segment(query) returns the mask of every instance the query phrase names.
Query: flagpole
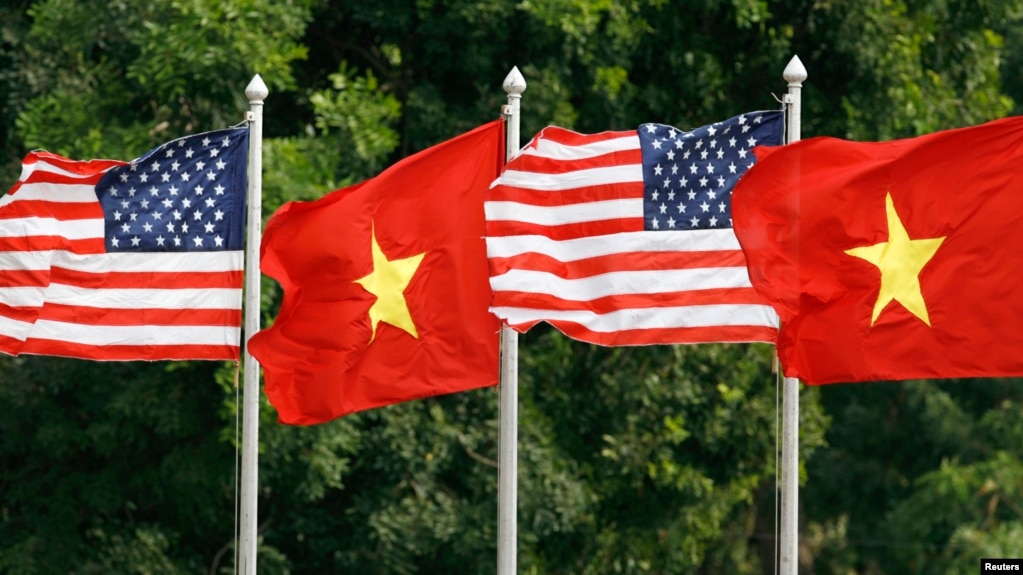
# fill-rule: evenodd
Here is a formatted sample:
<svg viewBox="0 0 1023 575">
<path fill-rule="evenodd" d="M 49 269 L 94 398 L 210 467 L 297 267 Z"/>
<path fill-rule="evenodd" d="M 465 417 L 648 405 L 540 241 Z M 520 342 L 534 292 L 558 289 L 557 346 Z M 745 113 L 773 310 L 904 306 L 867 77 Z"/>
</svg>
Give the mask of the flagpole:
<svg viewBox="0 0 1023 575">
<path fill-rule="evenodd" d="M 518 333 L 502 323 L 501 334 L 501 349 L 498 462 L 498 516 L 497 575 L 515 575 L 517 570 L 517 446 L 518 424 L 517 420 L 518 404 Z M 502 112 L 506 119 L 506 161 L 512 159 L 518 152 L 520 145 L 520 108 L 521 94 L 526 90 L 526 82 L 517 67 L 513 67 L 503 82 L 503 87 L 508 95 L 508 104 L 503 107 Z"/>
<path fill-rule="evenodd" d="M 246 118 L 249 124 L 248 184 L 247 199 L 247 229 L 245 263 L 244 337 L 246 341 L 260 329 L 260 289 L 259 248 L 261 237 L 261 184 L 262 132 L 263 102 L 268 95 L 268 88 L 257 73 L 244 90 L 251 106 Z M 259 381 L 259 364 L 248 352 L 247 345 L 243 345 L 243 389 L 240 524 L 238 536 L 238 573 L 245 575 L 256 575 L 258 481 L 258 429 L 260 392 Z"/>
<path fill-rule="evenodd" d="M 799 379 L 783 377 L 783 401 L 781 481 L 781 520 L 780 575 L 796 575 L 798 570 L 798 492 L 799 404 Z M 801 140 L 801 93 L 802 83 L 807 77 L 807 71 L 797 56 L 793 56 L 783 72 L 783 77 L 788 83 L 788 91 L 783 100 L 787 107 L 786 144 Z"/>
</svg>

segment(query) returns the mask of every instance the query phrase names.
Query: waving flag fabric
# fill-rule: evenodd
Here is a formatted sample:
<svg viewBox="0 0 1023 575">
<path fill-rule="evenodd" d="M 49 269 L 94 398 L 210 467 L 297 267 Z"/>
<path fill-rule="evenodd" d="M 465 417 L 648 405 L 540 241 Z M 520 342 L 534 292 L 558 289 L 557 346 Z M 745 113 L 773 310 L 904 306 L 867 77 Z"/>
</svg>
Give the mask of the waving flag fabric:
<svg viewBox="0 0 1023 575">
<path fill-rule="evenodd" d="M 509 163 L 486 196 L 487 243 L 493 298 L 492 311 L 521 332 L 544 320 L 575 339 L 609 346 L 717 342 L 773 342 L 777 332 L 777 315 L 749 284 L 745 261 L 732 228 L 730 194 L 737 179 L 756 161 L 750 150 L 757 145 L 776 145 L 782 142 L 783 114 L 779 110 L 744 114 L 687 132 L 661 124 L 644 124 L 637 130 L 584 135 L 552 126 L 542 131 Z"/>
<path fill-rule="evenodd" d="M 734 201 L 736 231 L 746 254 L 754 287 L 777 309 L 783 321 L 776 349 L 786 374 L 811 384 L 928 378 L 1002 377 L 1023 375 L 1023 300 L 1018 289 L 1023 261 L 1023 116 L 888 142 L 854 142 L 831 138 L 810 138 L 781 148 L 756 150 L 759 162 L 736 187 Z"/>
<path fill-rule="evenodd" d="M 279 281 L 285 294 L 275 323 L 249 339 L 248 350 L 264 366 L 265 390 L 282 423 L 305 425 L 322 423 L 352 413 L 406 401 L 495 385 L 498 379 L 500 322 L 488 309 L 490 297 L 484 239 L 483 193 L 498 174 L 503 156 L 503 121 L 497 120 L 403 159 L 371 179 L 311 202 L 290 202 L 268 220 L 262 240 L 261 271 Z"/>
<path fill-rule="evenodd" d="M 47 152 L 31 152 L 23 161 L 21 178 L 0 201 L 0 352 L 12 355 L 23 353 L 105 360 L 236 359 L 239 353 L 248 131 L 244 127 L 189 136 L 162 145 L 131 162 L 107 160 L 75 161 Z"/>
</svg>

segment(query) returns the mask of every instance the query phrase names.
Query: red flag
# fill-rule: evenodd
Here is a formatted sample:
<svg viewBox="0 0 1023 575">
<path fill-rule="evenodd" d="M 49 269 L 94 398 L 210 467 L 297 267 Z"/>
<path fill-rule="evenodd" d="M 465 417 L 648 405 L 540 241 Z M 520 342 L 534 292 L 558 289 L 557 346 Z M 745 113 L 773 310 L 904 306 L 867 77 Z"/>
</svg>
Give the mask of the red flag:
<svg viewBox="0 0 1023 575">
<path fill-rule="evenodd" d="M 264 367 L 266 392 L 284 424 L 319 424 L 355 412 L 419 398 L 495 385 L 498 377 L 499 320 L 488 311 L 490 294 L 484 232 L 483 193 L 499 172 L 503 155 L 502 121 L 495 121 L 397 162 L 374 178 L 311 202 L 288 203 L 272 216 L 263 235 L 261 271 L 281 282 L 285 295 L 276 323 L 249 339 L 249 351 Z"/>
<path fill-rule="evenodd" d="M 787 375 L 814 384 L 875 380 L 1023 376 L 1023 300 L 1018 291 L 1023 259 L 1023 118 L 1009 118 L 977 126 L 884 143 L 860 143 L 817 137 L 780 148 L 756 150 L 758 162 L 734 188 L 733 211 L 736 233 L 745 253 L 754 287 L 774 305 L 782 321 L 777 350 Z"/>
</svg>

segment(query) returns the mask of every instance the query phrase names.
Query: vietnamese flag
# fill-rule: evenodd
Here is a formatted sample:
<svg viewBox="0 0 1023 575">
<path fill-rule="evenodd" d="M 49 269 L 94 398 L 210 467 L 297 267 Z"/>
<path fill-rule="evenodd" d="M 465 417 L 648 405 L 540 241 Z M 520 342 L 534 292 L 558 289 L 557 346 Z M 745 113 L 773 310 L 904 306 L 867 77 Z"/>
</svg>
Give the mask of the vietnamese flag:
<svg viewBox="0 0 1023 575">
<path fill-rule="evenodd" d="M 503 123 L 500 119 L 401 160 L 376 177 L 311 202 L 294 202 L 284 205 L 268 220 L 261 245 L 261 270 L 281 283 L 285 295 L 275 324 L 251 337 L 248 349 L 264 368 L 265 392 L 283 424 L 319 424 L 347 414 L 409 400 L 496 385 L 499 371 L 499 320 L 488 311 L 491 296 L 484 233 L 483 194 L 503 165 Z"/>
<path fill-rule="evenodd" d="M 1023 179 L 1023 116 L 883 143 L 859 143 L 830 138 L 812 138 L 778 148 L 755 148 L 757 162 L 732 192 L 734 225 L 755 289 L 774 306 L 782 321 L 777 350 L 786 375 L 813 384 L 875 380 L 1023 376 Z"/>
</svg>

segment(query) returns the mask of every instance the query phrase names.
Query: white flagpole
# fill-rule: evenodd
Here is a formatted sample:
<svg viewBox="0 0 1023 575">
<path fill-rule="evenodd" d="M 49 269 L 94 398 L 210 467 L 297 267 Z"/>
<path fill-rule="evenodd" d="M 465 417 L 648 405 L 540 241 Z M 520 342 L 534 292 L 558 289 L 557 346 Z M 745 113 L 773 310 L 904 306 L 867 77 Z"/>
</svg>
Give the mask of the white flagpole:
<svg viewBox="0 0 1023 575">
<path fill-rule="evenodd" d="M 501 335 L 501 355 L 498 462 L 498 516 L 497 575 L 515 575 L 517 570 L 517 446 L 518 424 L 517 420 L 518 404 L 518 333 L 502 324 Z M 521 94 L 526 90 L 526 82 L 517 67 L 513 67 L 503 82 L 503 87 L 508 95 L 508 104 L 501 110 L 506 119 L 506 160 L 510 160 L 518 153 L 520 146 L 520 108 Z"/>
<path fill-rule="evenodd" d="M 261 237 L 261 175 L 263 102 L 268 95 L 268 88 L 257 73 L 244 90 L 251 106 L 247 116 L 249 127 L 246 254 L 245 259 L 245 309 L 244 326 L 245 344 L 260 328 L 260 286 L 259 249 Z M 249 354 L 247 345 L 243 345 L 243 389 L 241 487 L 239 542 L 237 572 L 247 575 L 256 575 L 258 479 L 258 429 L 260 390 L 259 381 L 259 363 Z"/>
<path fill-rule="evenodd" d="M 780 575 L 797 575 L 798 567 L 798 477 L 799 417 L 799 381 L 795 378 L 783 377 L 783 402 L 781 480 L 781 522 Z M 801 93 L 802 83 L 807 77 L 807 71 L 797 56 L 793 56 L 783 72 L 783 77 L 788 83 L 788 91 L 783 100 L 787 107 L 786 144 L 801 140 Z"/>
</svg>

